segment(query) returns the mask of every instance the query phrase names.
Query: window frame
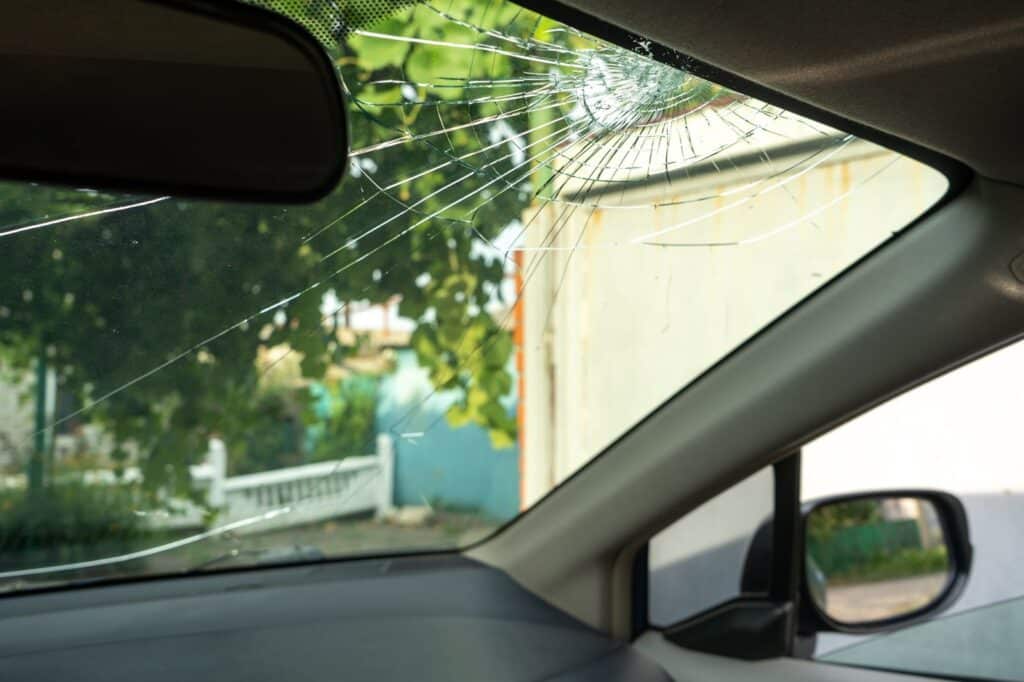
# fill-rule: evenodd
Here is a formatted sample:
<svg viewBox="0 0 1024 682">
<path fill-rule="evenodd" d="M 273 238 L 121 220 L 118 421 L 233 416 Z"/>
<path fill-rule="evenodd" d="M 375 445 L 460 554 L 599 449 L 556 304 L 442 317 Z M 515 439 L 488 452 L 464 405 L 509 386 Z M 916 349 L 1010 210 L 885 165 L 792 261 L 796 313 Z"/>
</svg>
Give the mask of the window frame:
<svg viewBox="0 0 1024 682">
<path fill-rule="evenodd" d="M 796 450 L 773 464 L 773 507 L 770 521 L 757 528 L 750 543 L 767 542 L 772 549 L 768 565 L 768 591 L 764 594 L 741 594 L 662 628 L 651 624 L 648 611 L 650 593 L 648 560 L 649 540 L 638 554 L 634 570 L 633 639 L 648 629 L 660 630 L 668 640 L 681 646 L 715 654 L 751 660 L 792 655 L 803 650 L 798 641 L 799 601 L 802 565 L 802 521 L 800 501 L 800 451 Z M 751 555 L 749 547 L 744 562 L 742 582 L 746 582 L 748 572 L 759 567 L 751 565 Z"/>
</svg>

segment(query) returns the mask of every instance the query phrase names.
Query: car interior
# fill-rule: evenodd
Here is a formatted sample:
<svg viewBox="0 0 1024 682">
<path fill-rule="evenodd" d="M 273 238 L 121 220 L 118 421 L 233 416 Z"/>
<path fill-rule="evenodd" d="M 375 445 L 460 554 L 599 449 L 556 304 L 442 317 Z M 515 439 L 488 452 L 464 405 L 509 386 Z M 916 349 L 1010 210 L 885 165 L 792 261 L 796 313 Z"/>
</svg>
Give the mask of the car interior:
<svg viewBox="0 0 1024 682">
<path fill-rule="evenodd" d="M 521 513 L 484 537 L 453 548 L 371 552 L 355 556 L 302 558 L 176 575 L 98 577 L 0 594 L 0 680 L 630 680 L 643 681 L 1024 679 L 1024 658 L 928 669 L 888 655 L 858 661 L 814 653 L 827 639 L 907 632 L 940 618 L 982 579 L 979 527 L 957 496 L 928 483 L 862 488 L 835 496 L 801 497 L 801 470 L 812 466 L 809 444 L 887 403 L 1005 348 L 1024 336 L 1024 156 L 1018 153 L 1024 42 L 1024 7 L 1015 2 L 814 4 L 790 1 L 716 3 L 609 0 L 516 0 L 525 9 L 616 46 L 643 46 L 643 56 L 895 152 L 942 173 L 947 189 L 908 225 L 896 225 L 885 238 L 712 362 Z M 0 176 L 5 180 L 239 202 L 295 204 L 321 198 L 353 174 L 353 143 L 361 129 L 317 36 L 279 13 L 276 4 L 205 0 L 51 2 L 0 7 L 0 81 L 14 83 L 0 111 Z M 832 565 L 816 534 L 832 513 L 866 506 L 873 518 L 912 519 L 941 546 L 942 581 L 907 608 L 866 616 L 826 591 Z M 659 537 L 676 523 L 724 527 L 729 512 L 712 509 L 732 491 L 735 508 L 750 507 L 751 527 L 731 566 L 740 582 L 677 618 L 662 605 L 653 574 Z M 1003 657 L 1003 649 L 966 637 L 942 641 L 972 659 Z M 265 146 L 250 143 L 272 126 L 289 132 Z M 348 4 L 382 12 L 418 4 L 396 2 Z M 766 476 L 762 492 L 744 492 L 760 471 Z M 106 102 L 125 101 L 115 126 Z M 114 26 L 125 40 L 113 43 L 100 27 Z M 174 55 L 182 44 L 194 50 L 193 62 Z M 982 411 L 994 395 L 969 396 Z M 1011 639 L 1017 615 L 1000 624 Z M 68 54 L 82 67 L 68 76 Z M 628 366 L 615 379 L 629 385 Z"/>
</svg>

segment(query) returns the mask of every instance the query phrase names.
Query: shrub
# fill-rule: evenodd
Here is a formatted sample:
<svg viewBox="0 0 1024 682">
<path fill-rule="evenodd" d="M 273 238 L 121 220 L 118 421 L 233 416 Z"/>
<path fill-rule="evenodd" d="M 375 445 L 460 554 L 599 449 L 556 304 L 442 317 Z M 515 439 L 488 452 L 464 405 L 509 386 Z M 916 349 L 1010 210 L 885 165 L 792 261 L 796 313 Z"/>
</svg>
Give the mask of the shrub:
<svg viewBox="0 0 1024 682">
<path fill-rule="evenodd" d="M 125 548 L 145 532 L 136 513 L 136 491 L 127 485 L 88 485 L 78 482 L 56 483 L 33 492 L 24 490 L 0 492 L 0 554 L 5 564 L 15 560 L 18 552 L 42 550 L 50 560 L 73 561 L 90 553 L 89 547 L 101 545 L 108 549 Z"/>
</svg>

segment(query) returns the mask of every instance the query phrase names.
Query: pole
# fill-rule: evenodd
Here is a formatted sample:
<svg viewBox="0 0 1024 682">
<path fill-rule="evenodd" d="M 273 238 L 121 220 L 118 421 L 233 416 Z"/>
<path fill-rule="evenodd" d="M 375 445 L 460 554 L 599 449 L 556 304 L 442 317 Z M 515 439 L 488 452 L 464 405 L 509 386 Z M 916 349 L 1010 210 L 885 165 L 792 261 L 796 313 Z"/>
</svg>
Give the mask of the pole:
<svg viewBox="0 0 1024 682">
<path fill-rule="evenodd" d="M 30 456 L 28 470 L 28 490 L 33 491 L 41 490 L 43 486 L 45 452 L 47 440 L 46 435 L 47 367 L 45 347 L 41 345 L 36 365 L 35 400 L 36 407 L 35 418 L 34 444 L 33 451 Z"/>
</svg>

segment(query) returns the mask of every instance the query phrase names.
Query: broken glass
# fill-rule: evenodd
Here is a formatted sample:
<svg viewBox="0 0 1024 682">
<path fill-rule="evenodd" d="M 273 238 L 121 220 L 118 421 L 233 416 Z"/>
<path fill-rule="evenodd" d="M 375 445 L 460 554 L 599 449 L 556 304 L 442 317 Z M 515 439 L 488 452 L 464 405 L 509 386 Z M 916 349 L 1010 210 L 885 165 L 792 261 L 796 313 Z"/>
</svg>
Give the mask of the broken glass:
<svg viewBox="0 0 1024 682">
<path fill-rule="evenodd" d="M 334 60 L 348 100 L 352 147 L 346 178 L 328 198 L 305 207 L 231 204 L 20 184 L 0 185 L 0 242 L 8 268 L 0 280 L 1 418 L 0 577 L 10 588 L 108 575 L 224 567 L 225 558 L 331 555 L 461 546 L 480 538 L 527 507 L 727 352 L 925 211 L 946 190 L 943 176 L 915 161 L 801 116 L 710 82 L 678 63 L 659 62 L 646 41 L 608 42 L 502 0 L 376 3 L 260 0 L 311 29 Z M 40 520 L 78 518 L 77 524 Z"/>
</svg>

